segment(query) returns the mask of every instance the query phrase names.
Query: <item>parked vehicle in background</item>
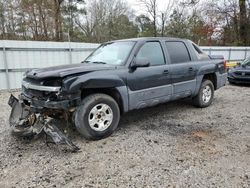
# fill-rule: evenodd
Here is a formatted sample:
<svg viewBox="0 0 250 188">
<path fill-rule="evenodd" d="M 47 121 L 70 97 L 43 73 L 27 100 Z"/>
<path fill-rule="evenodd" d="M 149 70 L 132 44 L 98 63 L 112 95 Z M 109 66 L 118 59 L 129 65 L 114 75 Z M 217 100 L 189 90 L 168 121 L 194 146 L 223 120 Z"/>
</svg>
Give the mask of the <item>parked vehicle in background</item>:
<svg viewBox="0 0 250 188">
<path fill-rule="evenodd" d="M 230 69 L 228 72 L 228 79 L 229 83 L 236 84 L 242 83 L 243 84 L 250 84 L 250 55 L 249 57 L 245 59 L 242 63 L 238 64 L 239 65 L 235 67 Z"/>
<path fill-rule="evenodd" d="M 94 140 L 101 139 L 110 135 L 117 128 L 120 119 L 120 115 L 131 110 L 139 109 L 179 99 L 186 98 L 192 99 L 195 106 L 203 108 L 208 106 L 212 103 L 214 96 L 214 91 L 220 88 L 226 84 L 226 70 L 224 58 L 220 56 L 209 56 L 202 51 L 198 46 L 189 40 L 173 38 L 138 38 L 107 42 L 103 44 L 90 55 L 82 64 L 61 66 L 32 70 L 26 73 L 22 85 L 22 90 L 19 103 L 22 103 L 29 112 L 26 117 L 21 118 L 26 120 L 24 125 L 15 121 L 11 123 L 14 132 L 22 133 L 22 125 L 27 130 L 36 133 L 32 128 L 36 126 L 35 120 L 40 118 L 34 116 L 38 114 L 43 117 L 72 117 L 77 129 L 85 138 Z M 45 127 L 46 132 L 49 127 Z M 15 101 L 12 96 L 12 101 Z"/>
</svg>

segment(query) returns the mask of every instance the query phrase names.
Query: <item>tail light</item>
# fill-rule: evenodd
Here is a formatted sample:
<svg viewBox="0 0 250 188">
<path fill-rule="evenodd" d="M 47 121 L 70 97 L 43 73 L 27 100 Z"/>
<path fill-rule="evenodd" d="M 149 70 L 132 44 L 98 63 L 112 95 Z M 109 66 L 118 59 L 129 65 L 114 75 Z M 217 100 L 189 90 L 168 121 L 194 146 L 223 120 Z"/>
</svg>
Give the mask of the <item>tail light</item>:
<svg viewBox="0 0 250 188">
<path fill-rule="evenodd" d="M 227 70 L 227 62 L 228 61 L 224 60 L 224 68 L 226 72 Z"/>
</svg>

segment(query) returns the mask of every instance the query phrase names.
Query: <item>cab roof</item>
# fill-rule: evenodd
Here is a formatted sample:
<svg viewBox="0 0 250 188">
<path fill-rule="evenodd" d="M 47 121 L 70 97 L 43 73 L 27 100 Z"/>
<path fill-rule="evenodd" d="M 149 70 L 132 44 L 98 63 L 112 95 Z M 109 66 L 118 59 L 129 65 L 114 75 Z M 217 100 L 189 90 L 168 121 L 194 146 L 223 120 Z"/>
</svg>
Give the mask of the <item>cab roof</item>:
<svg viewBox="0 0 250 188">
<path fill-rule="evenodd" d="M 120 41 L 118 42 L 127 41 L 132 41 L 136 42 L 141 41 L 151 41 L 158 40 L 163 41 L 161 40 L 168 41 L 190 41 L 187 39 L 183 39 L 171 37 L 143 37 L 139 38 L 131 38 L 127 39 L 115 40 L 111 42 L 116 42 Z"/>
</svg>

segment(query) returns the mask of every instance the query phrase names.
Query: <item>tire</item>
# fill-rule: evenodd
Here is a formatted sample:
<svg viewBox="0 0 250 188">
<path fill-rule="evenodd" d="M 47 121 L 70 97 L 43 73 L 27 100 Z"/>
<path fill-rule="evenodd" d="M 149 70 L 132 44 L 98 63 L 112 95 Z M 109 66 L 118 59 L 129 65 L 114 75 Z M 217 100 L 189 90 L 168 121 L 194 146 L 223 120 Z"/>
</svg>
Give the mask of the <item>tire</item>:
<svg viewBox="0 0 250 188">
<path fill-rule="evenodd" d="M 75 115 L 75 124 L 78 131 L 83 137 L 89 140 L 97 140 L 105 138 L 111 135 L 117 127 L 119 123 L 120 117 L 120 110 L 118 105 L 116 101 L 111 97 L 105 94 L 92 94 L 83 99 L 82 103 L 81 104 L 77 109 Z"/>
<path fill-rule="evenodd" d="M 198 107 L 203 108 L 210 106 L 213 100 L 214 96 L 214 87 L 213 83 L 209 80 L 203 80 L 201 84 L 201 88 L 200 86 L 199 92 L 193 99 L 193 104 Z M 207 93 L 204 96 L 203 91 Z"/>
</svg>

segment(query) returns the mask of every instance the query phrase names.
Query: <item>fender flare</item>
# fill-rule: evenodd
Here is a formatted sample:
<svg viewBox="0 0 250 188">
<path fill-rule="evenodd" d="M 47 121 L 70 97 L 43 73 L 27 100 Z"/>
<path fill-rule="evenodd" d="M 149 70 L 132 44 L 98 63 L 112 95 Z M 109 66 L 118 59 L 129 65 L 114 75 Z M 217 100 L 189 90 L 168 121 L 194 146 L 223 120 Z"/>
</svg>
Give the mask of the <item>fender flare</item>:
<svg viewBox="0 0 250 188">
<path fill-rule="evenodd" d="M 78 92 L 83 90 L 84 89 L 108 89 L 112 88 L 116 90 L 120 95 L 122 101 L 123 111 L 123 112 L 127 112 L 128 110 L 128 92 L 127 87 L 125 83 L 121 78 L 116 75 L 96 75 L 96 74 L 92 76 L 88 75 L 89 76 L 83 75 L 79 77 L 75 77 L 68 80 L 68 87 L 64 89 L 67 90 L 73 93 L 74 92 Z"/>
<path fill-rule="evenodd" d="M 196 88 L 194 94 L 195 97 L 198 93 L 200 89 L 201 85 L 203 79 L 206 74 L 215 74 L 217 78 L 216 72 L 217 68 L 218 68 L 216 64 L 208 64 L 204 66 L 203 66 L 199 69 L 197 73 Z"/>
<path fill-rule="evenodd" d="M 208 74 L 215 73 L 217 68 L 217 65 L 213 64 L 208 64 L 203 66 L 198 70 L 197 75 L 198 76 L 204 75 L 203 76 L 206 74 Z"/>
<path fill-rule="evenodd" d="M 90 75 L 83 75 L 69 80 L 69 83 L 67 88 L 65 89 L 71 92 L 76 92 L 83 89 L 88 89 L 107 88 L 114 88 L 123 86 L 127 86 L 126 85 L 123 80 L 116 75 L 96 75 L 96 74 L 92 76 Z"/>
</svg>

